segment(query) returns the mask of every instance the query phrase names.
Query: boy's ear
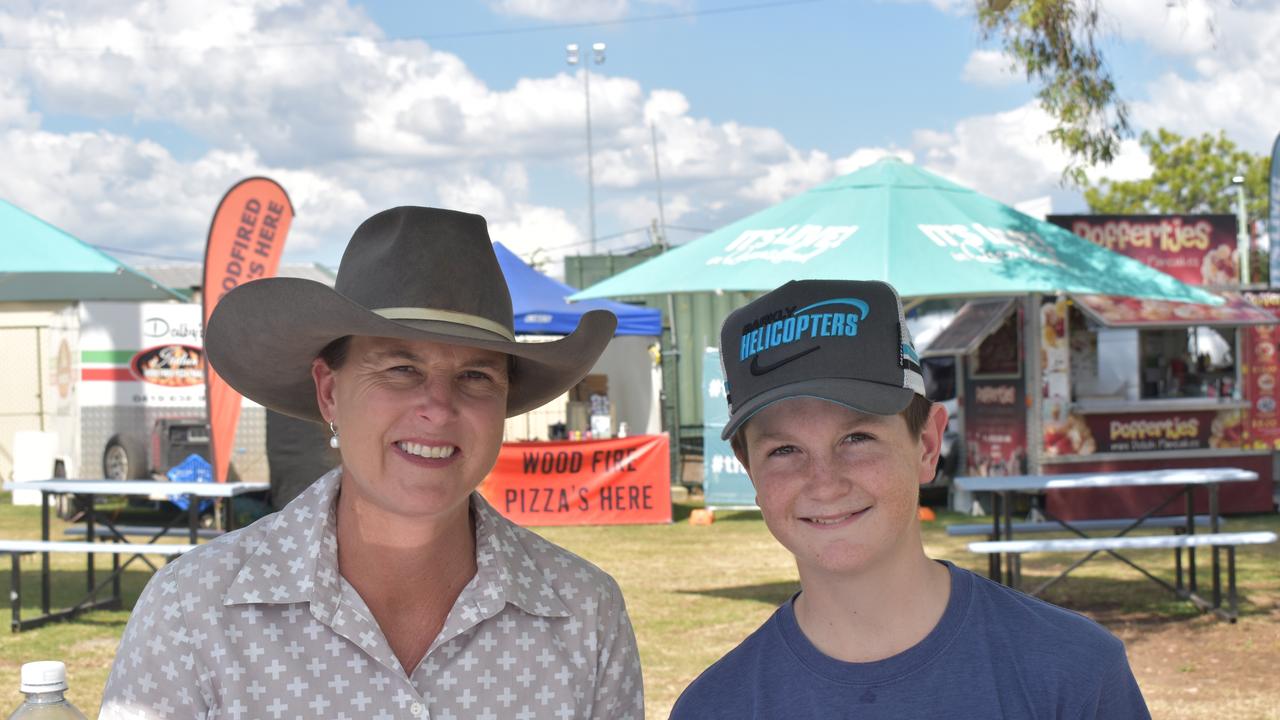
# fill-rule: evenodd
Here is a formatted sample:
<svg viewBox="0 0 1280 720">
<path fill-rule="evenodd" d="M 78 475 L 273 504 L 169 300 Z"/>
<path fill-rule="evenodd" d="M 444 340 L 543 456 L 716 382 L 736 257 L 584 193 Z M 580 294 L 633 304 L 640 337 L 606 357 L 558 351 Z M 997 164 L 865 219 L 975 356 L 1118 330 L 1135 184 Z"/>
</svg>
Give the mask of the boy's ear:
<svg viewBox="0 0 1280 720">
<path fill-rule="evenodd" d="M 747 453 L 747 448 L 744 436 L 746 431 L 739 429 L 730 439 L 730 445 L 736 457 L 743 467 L 749 471 L 749 465 Z"/>
<path fill-rule="evenodd" d="M 922 452 L 919 471 L 919 484 L 923 485 L 929 483 L 934 478 L 941 451 L 943 435 L 947 424 L 947 410 L 941 403 L 933 403 L 921 433 L 921 444 Z"/>
</svg>

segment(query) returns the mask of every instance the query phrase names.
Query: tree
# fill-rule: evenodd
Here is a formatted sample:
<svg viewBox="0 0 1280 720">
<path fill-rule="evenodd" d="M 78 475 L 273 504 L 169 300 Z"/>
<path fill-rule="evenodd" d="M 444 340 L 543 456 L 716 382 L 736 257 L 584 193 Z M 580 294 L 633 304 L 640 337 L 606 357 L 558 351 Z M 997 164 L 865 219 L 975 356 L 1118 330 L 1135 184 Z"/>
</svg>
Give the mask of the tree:
<svg viewBox="0 0 1280 720">
<path fill-rule="evenodd" d="M 1098 0 L 978 0 L 978 23 L 985 39 L 999 37 L 1006 53 L 1029 80 L 1040 85 L 1037 96 L 1043 109 L 1056 120 L 1057 126 L 1049 133 L 1052 140 L 1067 151 L 1070 161 L 1063 173 L 1064 179 L 1082 184 L 1086 167 L 1109 163 L 1117 156 L 1121 139 L 1129 133 L 1127 106 L 1120 97 L 1096 41 L 1099 24 Z"/>
<path fill-rule="evenodd" d="M 1233 176 L 1243 176 L 1248 218 L 1265 218 L 1269 185 L 1269 157 L 1242 150 L 1221 131 L 1217 135 L 1206 133 L 1198 137 L 1185 137 L 1161 128 L 1155 134 L 1143 132 L 1139 142 L 1146 152 L 1152 168 L 1151 176 L 1142 180 L 1120 181 L 1102 180 L 1095 184 L 1087 181 L 1083 182 L 1084 198 L 1091 212 L 1101 214 L 1149 214 L 1234 213 L 1237 204 L 1232 181 Z"/>
<path fill-rule="evenodd" d="M 1091 212 L 1099 214 L 1152 214 L 1235 213 L 1237 198 L 1232 179 L 1237 176 L 1243 177 L 1246 200 L 1246 215 L 1251 220 L 1264 219 L 1268 211 L 1269 177 L 1270 162 L 1268 156 L 1241 150 L 1219 130 L 1217 135 L 1206 133 L 1197 138 L 1184 137 L 1163 128 L 1154 133 L 1143 132 L 1139 142 L 1147 152 L 1153 173 L 1146 179 L 1127 181 L 1102 180 L 1095 184 L 1084 181 L 1084 198 Z M 1250 254 L 1250 279 L 1255 282 L 1265 282 L 1269 276 L 1268 251 L 1254 247 Z"/>
</svg>

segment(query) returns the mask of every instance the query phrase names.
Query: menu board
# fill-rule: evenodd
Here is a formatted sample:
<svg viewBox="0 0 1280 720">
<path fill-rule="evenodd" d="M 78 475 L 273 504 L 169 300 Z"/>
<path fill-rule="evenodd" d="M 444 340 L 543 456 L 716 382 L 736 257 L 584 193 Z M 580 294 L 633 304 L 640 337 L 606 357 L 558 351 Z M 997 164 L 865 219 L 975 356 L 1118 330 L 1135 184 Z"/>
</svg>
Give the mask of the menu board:
<svg viewBox="0 0 1280 720">
<path fill-rule="evenodd" d="M 1025 394 L 1021 378 L 1000 381 L 988 380 L 970 380 L 966 384 L 965 436 L 967 465 L 965 475 L 1000 476 L 1021 474 L 1024 470 L 1026 451 Z"/>
<path fill-rule="evenodd" d="M 1280 359 L 1276 350 L 1280 345 L 1280 325 L 1248 327 L 1242 347 L 1242 371 L 1241 380 L 1244 400 L 1249 404 L 1249 415 L 1245 430 L 1245 446 L 1258 449 L 1271 448 L 1280 450 L 1280 418 L 1277 413 L 1277 400 L 1280 393 L 1276 387 L 1280 374 Z M 1280 317 L 1280 293 L 1274 292 L 1249 293 L 1245 296 L 1256 306 Z"/>
</svg>

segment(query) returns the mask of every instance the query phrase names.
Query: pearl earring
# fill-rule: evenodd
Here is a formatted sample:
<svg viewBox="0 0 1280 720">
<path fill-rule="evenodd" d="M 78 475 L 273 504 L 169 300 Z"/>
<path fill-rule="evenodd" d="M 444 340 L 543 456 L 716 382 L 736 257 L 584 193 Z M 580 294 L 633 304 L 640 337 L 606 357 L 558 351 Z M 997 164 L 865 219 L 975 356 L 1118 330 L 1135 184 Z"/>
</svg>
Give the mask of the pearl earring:
<svg viewBox="0 0 1280 720">
<path fill-rule="evenodd" d="M 328 443 L 331 448 L 338 449 L 340 444 L 338 433 L 333 423 L 331 420 L 328 424 L 331 431 L 332 435 Z"/>
</svg>

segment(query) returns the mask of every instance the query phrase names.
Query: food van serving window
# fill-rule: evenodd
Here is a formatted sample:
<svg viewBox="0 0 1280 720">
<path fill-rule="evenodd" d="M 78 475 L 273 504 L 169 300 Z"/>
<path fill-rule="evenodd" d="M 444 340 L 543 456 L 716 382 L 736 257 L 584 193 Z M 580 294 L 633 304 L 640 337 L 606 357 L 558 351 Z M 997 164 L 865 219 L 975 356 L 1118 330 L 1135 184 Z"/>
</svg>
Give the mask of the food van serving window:
<svg viewBox="0 0 1280 720">
<path fill-rule="evenodd" d="M 976 350 L 972 373 L 973 377 L 1015 377 L 1020 374 L 1021 366 L 1022 347 L 1019 330 L 1020 313 L 1014 312 L 1008 315 L 997 329 L 984 339 Z"/>
<path fill-rule="evenodd" d="M 1233 394 L 1236 375 L 1235 358 L 1236 328 L 1187 327 L 1144 330 L 1139 333 L 1141 385 L 1141 398 L 1217 397 L 1229 397 Z"/>
</svg>

